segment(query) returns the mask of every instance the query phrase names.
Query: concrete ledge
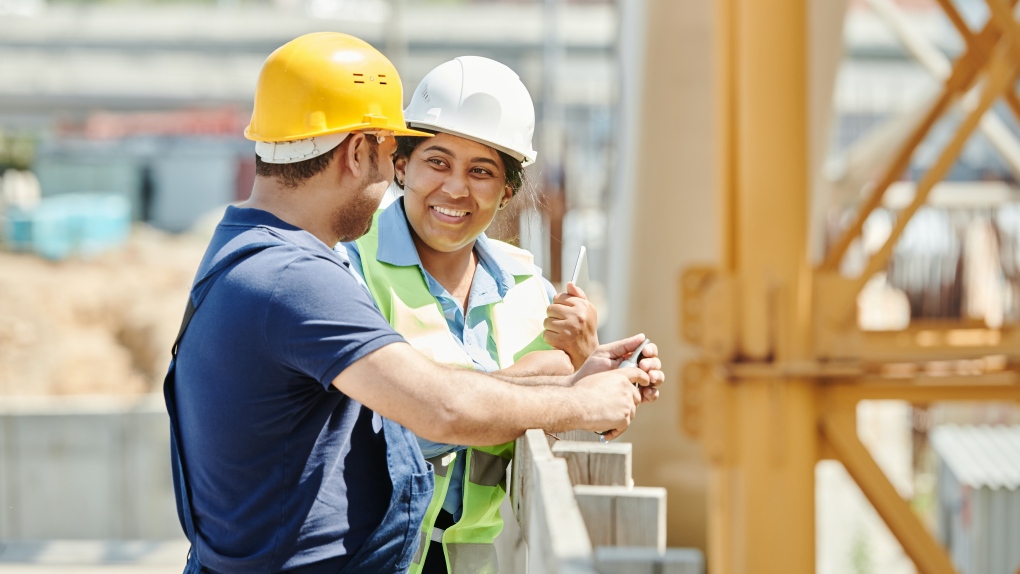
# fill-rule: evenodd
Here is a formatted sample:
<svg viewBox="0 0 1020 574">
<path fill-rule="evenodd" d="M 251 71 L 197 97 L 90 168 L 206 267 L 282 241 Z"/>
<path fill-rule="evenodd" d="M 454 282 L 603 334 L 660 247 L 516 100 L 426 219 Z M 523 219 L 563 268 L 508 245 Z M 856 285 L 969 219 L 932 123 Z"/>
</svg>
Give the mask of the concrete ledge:
<svg viewBox="0 0 1020 574">
<path fill-rule="evenodd" d="M 0 408 L 0 511 L 0 540 L 111 539 L 180 540 L 182 536 L 175 510 L 169 456 L 169 420 L 159 395 L 137 397 L 5 397 Z"/>
<path fill-rule="evenodd" d="M 108 574 L 129 572 L 143 574 L 179 574 L 183 570 L 187 557 L 189 546 L 186 540 L 169 542 L 112 540 L 78 541 L 64 540 L 27 540 L 23 541 L 0 541 L 0 573 L 55 574 Z"/>
</svg>

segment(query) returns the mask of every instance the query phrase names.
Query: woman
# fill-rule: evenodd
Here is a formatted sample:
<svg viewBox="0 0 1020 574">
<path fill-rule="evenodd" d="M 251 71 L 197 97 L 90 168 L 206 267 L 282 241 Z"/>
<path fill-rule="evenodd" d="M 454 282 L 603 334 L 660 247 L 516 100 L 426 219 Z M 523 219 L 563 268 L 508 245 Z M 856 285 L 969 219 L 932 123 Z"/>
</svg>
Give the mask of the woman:
<svg viewBox="0 0 1020 574">
<path fill-rule="evenodd" d="M 436 134 L 432 137 L 399 138 L 395 161 L 396 182 L 405 195 L 377 214 L 371 232 L 346 247 L 354 268 L 358 268 L 382 313 L 410 344 L 437 361 L 510 374 L 536 372 L 571 374 L 597 346 L 595 310 L 578 288 L 568 284 L 568 293 L 556 295 L 526 251 L 486 237 L 484 231 L 525 185 L 524 166 L 533 162 L 534 106 L 526 89 L 514 72 L 498 62 L 478 57 L 461 57 L 436 67 L 420 83 L 404 116 L 409 126 Z M 493 541 L 502 529 L 499 507 L 505 495 L 507 464 L 512 455 L 513 443 L 489 447 L 467 447 L 434 443 L 418 438 L 423 454 L 435 467 L 436 489 L 421 530 L 422 544 L 410 570 L 413 574 L 438 572 L 469 573 L 497 571 Z"/>
</svg>

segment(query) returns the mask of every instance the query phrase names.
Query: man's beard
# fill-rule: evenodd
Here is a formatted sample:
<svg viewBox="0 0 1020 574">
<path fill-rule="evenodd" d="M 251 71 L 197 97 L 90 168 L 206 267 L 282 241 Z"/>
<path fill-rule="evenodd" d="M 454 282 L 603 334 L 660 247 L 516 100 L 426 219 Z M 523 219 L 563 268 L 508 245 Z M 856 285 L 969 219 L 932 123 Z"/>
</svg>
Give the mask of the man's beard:
<svg viewBox="0 0 1020 574">
<path fill-rule="evenodd" d="M 355 240 L 366 234 L 371 229 L 373 216 L 380 205 L 381 197 L 373 197 L 368 190 L 369 186 L 377 183 L 380 178 L 377 162 L 377 154 L 374 148 L 370 151 L 370 169 L 359 186 L 361 193 L 354 199 L 336 210 L 333 215 L 333 231 L 342 243 Z"/>
</svg>

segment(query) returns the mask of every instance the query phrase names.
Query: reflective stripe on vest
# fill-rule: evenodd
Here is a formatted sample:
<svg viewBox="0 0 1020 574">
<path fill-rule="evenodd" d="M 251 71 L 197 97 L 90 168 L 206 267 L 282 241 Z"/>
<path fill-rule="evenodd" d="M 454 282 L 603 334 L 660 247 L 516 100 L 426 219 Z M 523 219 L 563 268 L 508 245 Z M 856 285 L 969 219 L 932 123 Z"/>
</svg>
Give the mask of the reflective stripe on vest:
<svg viewBox="0 0 1020 574">
<path fill-rule="evenodd" d="M 498 486 L 502 484 L 505 486 L 505 480 L 508 461 L 503 457 L 491 454 L 480 449 L 474 449 L 471 460 L 472 462 L 468 480 L 473 483 L 491 487 Z"/>
<path fill-rule="evenodd" d="M 418 574 L 422 570 L 435 522 L 445 500 L 449 485 L 449 470 L 458 456 L 467 456 L 463 492 L 463 510 L 460 520 L 444 532 L 442 538 L 450 574 L 475 574 L 481 572 L 496 572 L 495 548 L 492 543 L 502 529 L 499 507 L 506 494 L 506 470 L 513 453 L 513 442 L 491 447 L 472 447 L 463 452 L 430 459 L 435 471 L 435 491 L 420 532 L 422 544 L 413 561 L 410 574 Z M 396 266 L 377 261 L 379 224 L 379 211 L 369 233 L 357 240 L 365 281 L 384 317 L 414 348 L 438 362 L 474 368 L 474 363 L 450 330 L 440 304 L 429 292 L 426 280 L 417 266 Z M 508 367 L 530 351 L 551 349 L 542 337 L 549 298 L 538 275 L 515 276 L 516 285 L 509 289 L 501 301 L 488 306 L 491 334 L 500 368 Z M 490 239 L 488 244 L 532 268 L 533 260 L 527 251 Z"/>
<path fill-rule="evenodd" d="M 494 544 L 466 543 L 446 544 L 449 571 L 453 573 L 494 574 L 498 573 L 496 552 Z"/>
</svg>

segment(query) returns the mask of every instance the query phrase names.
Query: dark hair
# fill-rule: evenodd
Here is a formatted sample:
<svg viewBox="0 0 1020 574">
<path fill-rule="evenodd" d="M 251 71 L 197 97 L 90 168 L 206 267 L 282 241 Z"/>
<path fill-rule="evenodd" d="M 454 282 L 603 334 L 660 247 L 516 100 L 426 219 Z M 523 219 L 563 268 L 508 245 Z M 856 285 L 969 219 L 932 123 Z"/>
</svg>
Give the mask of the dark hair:
<svg viewBox="0 0 1020 574">
<path fill-rule="evenodd" d="M 502 151 L 496 150 L 502 162 L 504 168 L 506 184 L 510 186 L 515 195 L 524 188 L 527 181 L 527 177 L 521 162 Z M 423 142 L 430 138 L 417 136 L 397 136 L 397 149 L 394 156 L 396 158 L 409 158 L 415 149 Z"/>
<path fill-rule="evenodd" d="M 256 176 L 277 178 L 286 188 L 295 189 L 305 181 L 326 169 L 343 145 L 342 143 L 333 149 L 323 154 L 307 160 L 288 164 L 276 164 L 265 162 L 256 153 Z M 378 143 L 374 137 L 368 137 L 370 160 L 373 166 L 378 162 Z"/>
</svg>

